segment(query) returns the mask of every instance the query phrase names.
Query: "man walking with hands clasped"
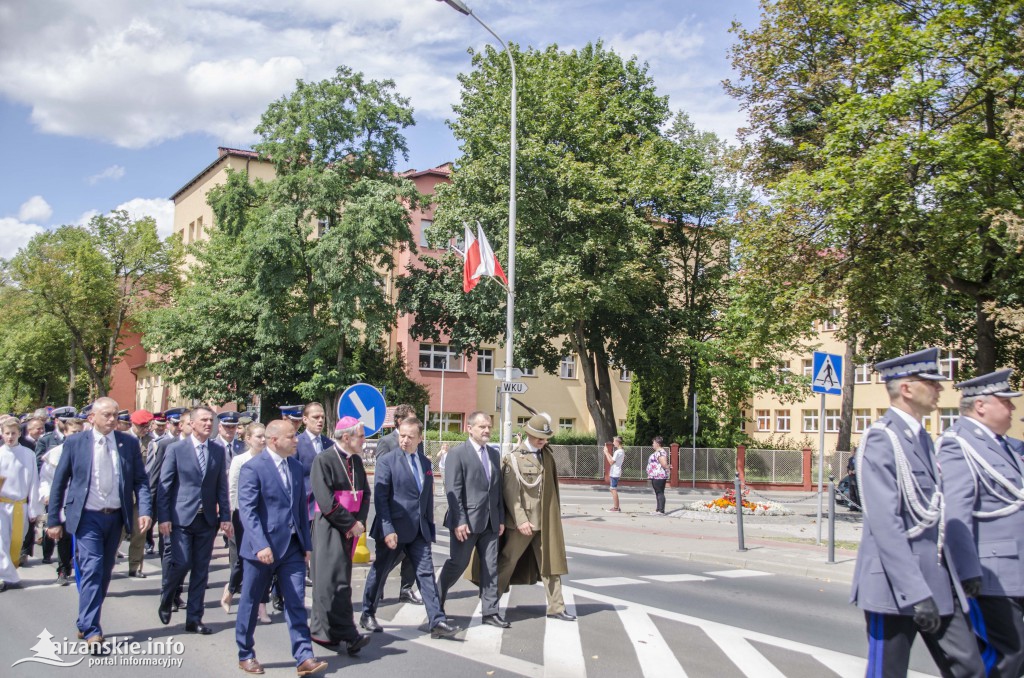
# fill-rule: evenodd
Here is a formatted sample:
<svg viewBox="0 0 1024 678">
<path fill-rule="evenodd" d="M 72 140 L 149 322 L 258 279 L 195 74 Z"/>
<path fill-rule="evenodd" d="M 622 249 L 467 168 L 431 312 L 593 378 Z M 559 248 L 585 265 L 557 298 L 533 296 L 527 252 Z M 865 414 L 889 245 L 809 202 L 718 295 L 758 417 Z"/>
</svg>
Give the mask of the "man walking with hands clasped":
<svg viewBox="0 0 1024 678">
<path fill-rule="evenodd" d="M 448 505 L 444 523 L 451 533 L 450 556 L 442 568 L 438 581 L 438 592 L 442 610 L 449 590 L 465 571 L 475 551 L 479 563 L 480 589 L 483 623 L 506 629 L 511 625 L 500 615 L 497 575 L 499 540 L 504 531 L 504 507 L 498 450 L 489 446 L 492 424 L 490 416 L 483 411 L 475 411 L 469 415 L 467 428 L 469 439 L 455 447 L 448 453 L 444 481 Z"/>
</svg>

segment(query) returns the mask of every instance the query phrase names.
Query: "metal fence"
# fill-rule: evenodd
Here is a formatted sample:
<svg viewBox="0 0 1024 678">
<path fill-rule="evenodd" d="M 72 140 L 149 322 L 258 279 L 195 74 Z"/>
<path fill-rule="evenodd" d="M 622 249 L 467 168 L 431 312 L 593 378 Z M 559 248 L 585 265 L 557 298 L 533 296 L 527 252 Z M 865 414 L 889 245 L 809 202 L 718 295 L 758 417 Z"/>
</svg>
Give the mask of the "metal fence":
<svg viewBox="0 0 1024 678">
<path fill-rule="evenodd" d="M 555 460 L 559 476 L 567 478 L 585 478 L 602 479 L 604 475 L 605 462 L 603 446 L 575 445 L 551 445 L 549 448 Z"/>
<path fill-rule="evenodd" d="M 679 450 L 680 467 L 678 472 L 680 483 L 694 480 L 702 482 L 709 482 L 733 480 L 735 475 L 737 454 L 734 448 L 681 448 Z"/>
<path fill-rule="evenodd" d="M 761 450 L 748 448 L 745 453 L 744 472 L 745 482 L 760 482 L 786 484 L 802 484 L 804 480 L 803 475 L 803 452 L 799 450 Z"/>
<path fill-rule="evenodd" d="M 846 475 L 847 463 L 853 452 L 841 451 L 827 452 L 824 456 L 825 464 L 824 468 L 823 481 L 827 484 L 830 473 L 835 477 L 836 482 L 840 481 Z M 818 476 L 819 456 L 816 450 L 812 454 L 812 468 L 811 479 L 812 483 L 817 483 Z"/>
</svg>

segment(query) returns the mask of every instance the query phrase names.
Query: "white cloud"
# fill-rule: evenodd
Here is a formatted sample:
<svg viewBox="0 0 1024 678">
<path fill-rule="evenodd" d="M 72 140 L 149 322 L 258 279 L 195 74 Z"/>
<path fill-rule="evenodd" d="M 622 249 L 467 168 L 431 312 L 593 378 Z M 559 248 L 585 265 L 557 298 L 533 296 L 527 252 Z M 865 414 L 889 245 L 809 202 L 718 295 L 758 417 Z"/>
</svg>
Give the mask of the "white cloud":
<svg viewBox="0 0 1024 678">
<path fill-rule="evenodd" d="M 87 178 L 87 184 L 94 185 L 104 180 L 109 180 L 116 181 L 124 177 L 125 173 L 125 167 L 116 164 L 102 170 L 102 171 Z"/>
<path fill-rule="evenodd" d="M 41 226 L 30 223 L 25 223 L 16 218 L 6 217 L 0 217 L 0 233 L 2 237 L 0 241 L 0 258 L 10 259 L 36 235 L 44 231 Z"/>
<path fill-rule="evenodd" d="M 153 217 L 156 221 L 158 232 L 161 238 L 168 238 L 173 232 L 174 202 L 166 199 L 155 199 L 135 198 L 117 206 L 114 210 L 125 210 L 133 220 L 148 216 Z"/>
<path fill-rule="evenodd" d="M 47 221 L 52 215 L 53 209 L 42 196 L 37 195 L 30 198 L 20 206 L 18 214 L 18 219 L 23 222 Z"/>
</svg>

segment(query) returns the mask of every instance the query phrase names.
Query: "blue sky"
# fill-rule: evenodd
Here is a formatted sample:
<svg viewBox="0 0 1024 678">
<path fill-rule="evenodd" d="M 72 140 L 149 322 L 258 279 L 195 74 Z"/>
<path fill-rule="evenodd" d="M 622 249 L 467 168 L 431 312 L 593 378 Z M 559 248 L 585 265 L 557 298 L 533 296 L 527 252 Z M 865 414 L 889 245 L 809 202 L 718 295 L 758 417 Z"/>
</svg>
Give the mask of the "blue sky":
<svg viewBox="0 0 1024 678">
<path fill-rule="evenodd" d="M 296 79 L 317 80 L 328 76 L 342 63 L 375 79 L 394 78 L 400 93 L 411 99 L 417 124 L 406 132 L 411 155 L 399 167 L 423 169 L 456 158 L 458 147 L 445 123 L 458 96 L 457 74 L 470 68 L 467 47 L 482 48 L 490 37 L 475 21 L 434 0 L 295 0 L 285 3 L 262 0 L 171 0 L 161 3 L 138 0 L 37 0 L 0 3 L 0 138 L 6 161 L 0 165 L 0 257 L 11 257 L 34 233 L 119 208 L 155 217 L 164 235 L 170 233 L 173 210 L 169 196 L 216 157 L 217 145 L 248 148 L 255 139 L 252 130 L 267 104 L 291 90 Z M 727 31 L 733 19 L 751 27 L 758 18 L 757 0 L 721 0 L 717 2 L 634 0 L 466 0 L 467 4 L 502 37 L 521 46 L 575 48 L 600 39 L 618 52 L 645 60 L 660 92 L 669 95 L 671 108 L 688 112 L 698 127 L 731 139 L 744 119 L 735 101 L 725 95 L 719 82 L 733 75 L 726 52 L 734 37 Z"/>
</svg>

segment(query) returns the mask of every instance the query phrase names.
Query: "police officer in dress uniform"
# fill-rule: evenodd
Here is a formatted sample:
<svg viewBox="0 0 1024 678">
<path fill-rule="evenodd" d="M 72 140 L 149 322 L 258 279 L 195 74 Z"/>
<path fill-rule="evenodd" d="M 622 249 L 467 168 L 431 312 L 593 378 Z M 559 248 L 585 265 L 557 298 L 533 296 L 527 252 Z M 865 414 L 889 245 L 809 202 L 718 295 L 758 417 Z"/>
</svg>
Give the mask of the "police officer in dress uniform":
<svg viewBox="0 0 1024 678">
<path fill-rule="evenodd" d="M 229 461 L 246 450 L 246 444 L 237 438 L 237 431 L 240 420 L 240 414 L 237 412 L 222 412 L 217 415 L 219 432 L 216 441 L 224 447 Z"/>
<path fill-rule="evenodd" d="M 943 676 L 982 677 L 986 672 L 966 614 L 968 607 L 955 564 L 970 558 L 972 547 L 963 531 L 945 531 L 942 481 L 930 436 L 921 424 L 924 416 L 935 409 L 944 378 L 938 371 L 938 349 L 932 348 L 875 364 L 885 383 L 892 407 L 865 434 L 857 451 L 858 480 L 864 516 L 863 536 L 856 563 L 851 599 L 865 613 L 869 646 L 867 676 L 906 677 L 912 643 L 919 632 Z"/>
<path fill-rule="evenodd" d="M 940 438 L 939 459 L 943 472 L 948 533 L 965 533 L 970 547 L 952 553 L 967 595 L 976 597 L 971 603 L 971 622 L 978 637 L 989 677 L 1020 677 L 1024 661 L 1024 510 L 1024 464 L 1005 435 L 1011 425 L 1015 408 L 1012 399 L 1023 395 L 1009 388 L 1012 370 L 1005 369 L 968 380 L 954 386 L 961 391 L 960 418 Z"/>
</svg>

